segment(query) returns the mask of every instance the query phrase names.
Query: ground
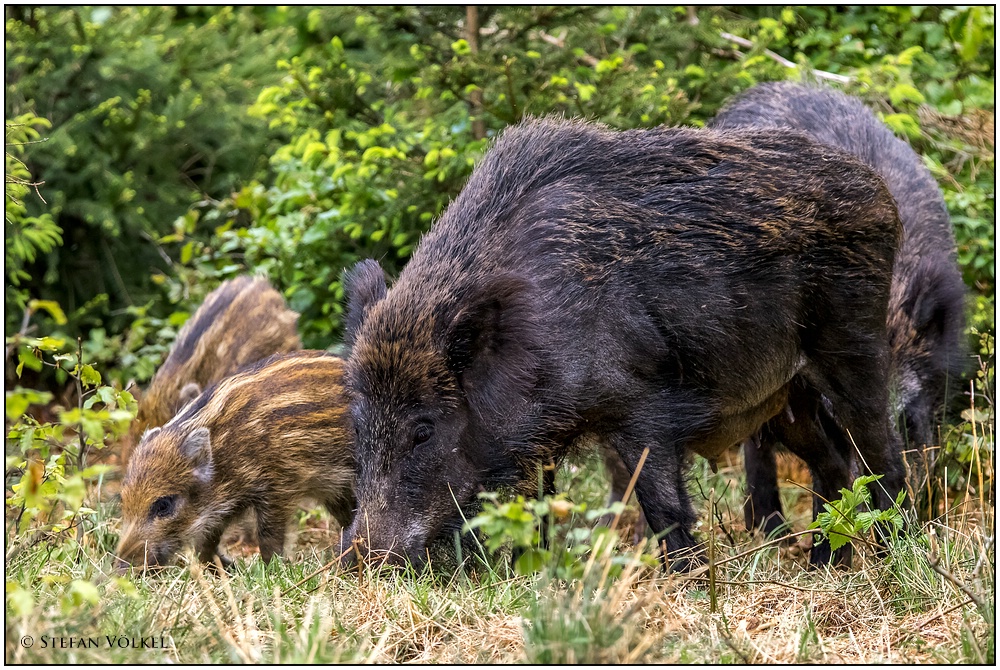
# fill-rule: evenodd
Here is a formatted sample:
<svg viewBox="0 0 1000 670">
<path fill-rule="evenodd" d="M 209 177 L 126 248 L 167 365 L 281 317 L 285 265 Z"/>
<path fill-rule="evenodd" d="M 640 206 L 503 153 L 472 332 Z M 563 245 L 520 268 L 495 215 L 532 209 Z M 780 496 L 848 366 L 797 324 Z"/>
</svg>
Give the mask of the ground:
<svg viewBox="0 0 1000 670">
<path fill-rule="evenodd" d="M 237 563 L 229 574 L 217 575 L 187 562 L 154 575 L 115 576 L 108 554 L 113 550 L 119 523 L 112 505 L 102 506 L 98 527 L 84 536 L 78 550 L 42 542 L 8 560 L 7 581 L 36 587 L 31 613 L 7 616 L 6 661 L 15 663 L 418 662 L 919 663 L 984 662 L 993 658 L 992 588 L 995 561 L 992 540 L 993 510 L 987 501 L 968 494 L 949 501 L 946 514 L 896 542 L 883 559 L 862 548 L 851 570 L 806 569 L 808 535 L 792 546 L 769 545 L 744 530 L 742 518 L 742 467 L 735 451 L 713 472 L 698 458 L 691 468 L 691 490 L 701 510 L 699 534 L 714 538 L 714 600 L 708 573 L 678 576 L 627 559 L 641 551 L 623 542 L 616 554 L 627 565 L 618 578 L 605 577 L 607 562 L 598 559 L 583 579 L 567 584 L 548 575 L 520 576 L 512 573 L 508 556 L 470 557 L 462 568 L 444 558 L 425 573 L 336 570 L 330 545 L 338 530 L 335 522 L 320 511 L 302 511 L 285 559 L 265 566 L 245 540 L 227 547 Z M 608 487 L 596 456 L 563 468 L 557 486 L 576 501 L 600 506 Z M 792 456 L 781 460 L 782 497 L 795 530 L 803 530 L 809 521 L 808 474 Z M 77 593 L 74 580 L 94 582 L 97 593 Z M 708 498 L 717 499 L 714 523 L 708 515 Z M 620 529 L 623 539 L 632 536 L 627 523 Z M 30 649 L 22 643 L 25 635 L 34 638 Z M 623 518 L 634 519 L 634 505 Z"/>
</svg>

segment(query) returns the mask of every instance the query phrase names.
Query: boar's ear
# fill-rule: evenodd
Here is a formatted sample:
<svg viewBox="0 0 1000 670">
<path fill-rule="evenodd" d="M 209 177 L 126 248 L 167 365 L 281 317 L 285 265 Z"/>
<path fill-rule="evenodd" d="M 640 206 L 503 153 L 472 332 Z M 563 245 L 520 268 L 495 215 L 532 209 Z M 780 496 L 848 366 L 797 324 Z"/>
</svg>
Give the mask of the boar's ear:
<svg viewBox="0 0 1000 670">
<path fill-rule="evenodd" d="M 182 407 L 198 397 L 201 393 L 201 387 L 196 383 L 192 382 L 185 385 L 181 390 L 179 396 L 179 406 Z"/>
<path fill-rule="evenodd" d="M 458 312 L 448 325 L 444 337 L 446 358 L 449 369 L 457 376 L 471 404 L 485 419 L 495 418 L 519 396 L 529 392 L 536 378 L 537 331 L 531 301 L 531 284 L 525 279 L 512 275 L 502 275 L 480 283 L 473 292 L 462 297 Z"/>
<path fill-rule="evenodd" d="M 353 347 L 357 331 L 361 325 L 368 310 L 376 303 L 384 298 L 388 292 L 384 273 L 378 262 L 372 259 L 366 259 L 356 264 L 351 270 L 347 272 L 342 282 L 348 299 L 344 336 L 347 347 Z"/>
<path fill-rule="evenodd" d="M 210 435 L 208 427 L 201 427 L 194 430 L 186 436 L 180 447 L 181 455 L 192 462 L 194 476 L 200 483 L 207 483 L 211 480 L 214 473 L 214 466 L 210 441 Z"/>
</svg>

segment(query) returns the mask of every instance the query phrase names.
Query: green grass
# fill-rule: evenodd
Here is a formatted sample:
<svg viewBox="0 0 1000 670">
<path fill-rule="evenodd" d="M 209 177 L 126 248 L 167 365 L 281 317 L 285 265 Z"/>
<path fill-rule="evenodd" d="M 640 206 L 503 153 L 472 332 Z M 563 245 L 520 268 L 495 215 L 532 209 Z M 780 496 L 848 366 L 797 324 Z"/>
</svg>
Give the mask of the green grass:
<svg viewBox="0 0 1000 670">
<path fill-rule="evenodd" d="M 981 497 L 953 491 L 947 514 L 904 535 L 882 560 L 861 549 L 852 570 L 806 570 L 804 548 L 769 545 L 742 529 L 742 470 L 735 456 L 715 473 L 699 458 L 691 465 L 690 488 L 700 512 L 699 535 L 715 543 L 715 604 L 707 573 L 677 577 L 632 561 L 618 579 L 606 576 L 604 558 L 597 559 L 582 580 L 566 584 L 545 571 L 535 576 L 514 576 L 507 556 L 469 556 L 462 567 L 434 560 L 430 570 L 340 572 L 327 566 L 335 559 L 325 542 L 331 522 L 316 512 L 302 513 L 298 537 L 284 560 L 264 566 L 254 553 L 239 557 L 229 575 L 217 575 L 187 563 L 149 575 L 115 576 L 107 549 L 115 545 L 118 523 L 113 505 L 101 505 L 99 521 L 78 546 L 72 541 L 44 541 L 15 555 L 7 564 L 6 661 L 20 663 L 271 663 L 524 662 L 537 663 L 992 662 L 995 651 L 993 619 L 995 549 L 989 538 L 994 508 Z M 598 458 L 592 455 L 559 472 L 558 487 L 591 507 L 602 505 L 608 487 Z M 809 497 L 800 486 L 783 485 L 782 494 L 796 531 L 806 528 L 810 512 Z M 121 648 L 108 645 L 106 636 L 162 639 L 166 648 Z M 52 640 L 78 640 L 96 639 L 98 648 L 52 648 Z M 25 634 L 35 638 L 31 649 L 19 644 Z M 639 555 L 630 545 L 621 545 L 618 553 Z"/>
</svg>

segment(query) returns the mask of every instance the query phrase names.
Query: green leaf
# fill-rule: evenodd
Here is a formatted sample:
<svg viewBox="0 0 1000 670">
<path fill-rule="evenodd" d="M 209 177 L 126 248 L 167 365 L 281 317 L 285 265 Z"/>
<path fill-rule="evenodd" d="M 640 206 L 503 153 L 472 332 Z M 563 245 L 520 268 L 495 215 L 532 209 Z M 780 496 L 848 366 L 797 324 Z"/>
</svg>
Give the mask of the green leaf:
<svg viewBox="0 0 1000 670">
<path fill-rule="evenodd" d="M 894 107 L 898 107 L 904 102 L 922 103 L 925 99 L 923 95 L 912 85 L 903 83 L 898 83 L 889 92 L 890 101 Z"/>
<path fill-rule="evenodd" d="M 48 312 L 57 325 L 63 325 L 67 323 L 66 317 L 63 311 L 57 302 L 46 300 L 31 300 L 28 304 L 29 310 L 33 311 L 42 310 Z"/>
<path fill-rule="evenodd" d="M 915 140 L 921 138 L 921 131 L 919 126 L 915 119 L 908 114 L 898 113 L 896 114 L 889 114 L 884 116 L 883 120 L 895 133 L 907 136 L 910 140 Z"/>
<path fill-rule="evenodd" d="M 589 101 L 598 88 L 595 85 L 585 84 L 578 82 L 574 82 L 574 86 L 578 93 L 579 99 L 583 102 Z"/>
<path fill-rule="evenodd" d="M 15 616 L 22 617 L 26 617 L 30 615 L 33 610 L 35 602 L 31 592 L 23 588 L 15 582 L 11 581 L 7 581 L 5 586 L 6 600 L 7 605 Z"/>
<path fill-rule="evenodd" d="M 515 565 L 515 570 L 517 574 L 526 576 L 534 574 L 544 568 L 551 558 L 550 552 L 539 549 L 530 548 L 523 550 Z"/>
<path fill-rule="evenodd" d="M 100 602 L 100 595 L 97 587 L 92 583 L 88 581 L 79 579 L 75 579 L 69 585 L 64 595 L 63 602 L 63 607 L 64 611 L 79 607 L 84 604 L 88 604 L 92 606 L 97 606 Z"/>
<path fill-rule="evenodd" d="M 99 372 L 95 370 L 90 364 L 84 364 L 80 370 L 79 375 L 81 382 L 88 387 L 101 385 L 101 376 Z"/>
</svg>

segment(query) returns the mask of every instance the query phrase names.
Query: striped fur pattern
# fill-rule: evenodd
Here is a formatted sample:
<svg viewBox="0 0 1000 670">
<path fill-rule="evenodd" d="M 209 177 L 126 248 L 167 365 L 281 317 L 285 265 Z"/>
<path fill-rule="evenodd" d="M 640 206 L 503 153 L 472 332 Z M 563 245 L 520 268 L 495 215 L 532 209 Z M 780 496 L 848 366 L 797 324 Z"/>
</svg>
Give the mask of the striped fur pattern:
<svg viewBox="0 0 1000 670">
<path fill-rule="evenodd" d="M 127 464 L 131 451 L 147 429 L 165 424 L 186 403 L 198 395 L 201 390 L 231 374 L 244 366 L 274 354 L 296 351 L 302 347 L 296 329 L 297 313 L 289 309 L 282 296 L 262 277 L 241 276 L 225 282 L 207 296 L 206 300 L 182 328 L 167 358 L 140 399 L 137 416 L 132 425 L 122 453 L 122 464 Z"/>
<path fill-rule="evenodd" d="M 266 560 L 282 552 L 287 524 L 300 501 L 310 498 L 324 505 L 343 527 L 349 523 L 354 506 L 353 483 L 354 475 L 353 434 L 342 383 L 343 360 L 319 350 L 276 355 L 250 366 L 208 388 L 163 427 L 147 430 L 128 464 L 121 494 L 123 523 L 117 555 L 120 567 L 165 564 L 188 542 L 194 545 L 202 560 L 212 561 L 225 527 L 250 510 L 255 514 L 261 555 Z"/>
</svg>

